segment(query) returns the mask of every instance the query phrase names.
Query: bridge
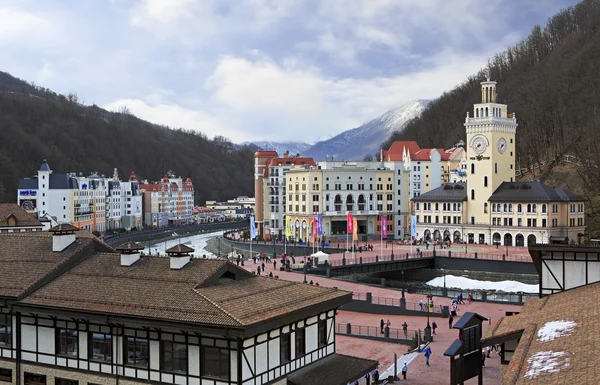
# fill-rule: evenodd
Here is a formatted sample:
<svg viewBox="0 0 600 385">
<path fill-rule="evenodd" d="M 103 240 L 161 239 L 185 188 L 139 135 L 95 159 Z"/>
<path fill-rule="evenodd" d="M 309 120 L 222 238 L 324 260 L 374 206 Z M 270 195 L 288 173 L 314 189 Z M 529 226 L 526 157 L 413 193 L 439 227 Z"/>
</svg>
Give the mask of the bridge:
<svg viewBox="0 0 600 385">
<path fill-rule="evenodd" d="M 306 272 L 308 274 L 325 276 L 331 278 L 361 274 L 416 270 L 425 268 L 430 269 L 464 270 L 497 273 L 529 274 L 536 275 L 537 273 L 530 257 L 520 256 L 510 256 L 473 253 L 469 254 L 442 252 L 429 252 L 423 253 L 419 256 L 412 256 L 407 253 L 400 255 L 389 255 L 381 257 L 352 257 L 332 261 L 326 265 L 307 267 Z M 303 265 L 294 265 L 292 270 L 299 272 L 304 272 Z"/>
</svg>

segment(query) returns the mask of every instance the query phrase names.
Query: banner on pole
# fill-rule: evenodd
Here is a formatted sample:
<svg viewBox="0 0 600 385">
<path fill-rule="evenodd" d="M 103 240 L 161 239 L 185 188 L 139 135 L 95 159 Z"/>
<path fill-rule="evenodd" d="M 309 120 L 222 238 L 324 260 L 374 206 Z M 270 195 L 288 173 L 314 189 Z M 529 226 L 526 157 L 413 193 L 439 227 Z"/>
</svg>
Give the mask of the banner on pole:
<svg viewBox="0 0 600 385">
<path fill-rule="evenodd" d="M 387 216 L 382 216 L 382 239 L 388 238 L 387 237 Z"/>
<path fill-rule="evenodd" d="M 256 237 L 256 232 L 255 221 L 254 216 L 251 216 L 250 219 L 250 238 L 253 239 Z"/>
<path fill-rule="evenodd" d="M 287 215 L 286 220 L 285 233 L 286 237 L 290 237 L 292 235 L 291 226 L 291 217 Z"/>
<path fill-rule="evenodd" d="M 313 242 L 317 242 L 318 227 L 317 223 L 317 219 L 313 219 L 313 226 L 312 224 L 313 230 Z"/>
<path fill-rule="evenodd" d="M 347 232 L 348 234 L 352 234 L 353 232 L 353 217 L 351 213 L 348 213 L 347 216 Z"/>
<path fill-rule="evenodd" d="M 354 216 L 353 221 L 353 240 L 356 241 L 358 240 L 358 231 L 357 220 Z"/>
<path fill-rule="evenodd" d="M 322 222 L 322 216 L 320 213 L 317 218 L 317 221 L 318 235 L 323 235 Z"/>
<path fill-rule="evenodd" d="M 411 236 L 416 237 L 417 231 L 417 220 L 415 215 L 411 216 Z"/>
</svg>

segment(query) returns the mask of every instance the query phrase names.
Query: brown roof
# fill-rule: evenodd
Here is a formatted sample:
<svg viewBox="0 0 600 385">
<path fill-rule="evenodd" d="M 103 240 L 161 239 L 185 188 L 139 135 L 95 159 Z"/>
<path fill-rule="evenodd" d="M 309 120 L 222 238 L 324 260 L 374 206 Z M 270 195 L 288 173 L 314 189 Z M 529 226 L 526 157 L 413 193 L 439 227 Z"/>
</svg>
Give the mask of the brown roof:
<svg viewBox="0 0 600 385">
<path fill-rule="evenodd" d="M 90 311 L 116 315 L 135 316 L 153 319 L 175 321 L 242 328 L 297 310 L 331 301 L 335 307 L 350 300 L 351 294 L 346 292 L 254 276 L 248 272 L 221 259 L 193 259 L 180 270 L 171 270 L 168 257 L 143 257 L 131 266 L 120 266 L 120 255 L 112 253 L 96 253 L 77 266 L 22 301 L 25 304 L 56 307 L 78 311 Z M 218 280 L 224 272 L 226 277 L 236 278 Z"/>
<path fill-rule="evenodd" d="M 20 227 L 30 226 L 34 226 L 43 227 L 42 223 L 32 214 L 29 213 L 25 210 L 15 203 L 2 203 L 0 206 L 0 227 L 8 226 L 8 218 L 13 215 L 16 220 L 16 226 L 22 226 Z"/>
<path fill-rule="evenodd" d="M 178 244 L 166 250 L 166 253 L 181 254 L 193 253 L 194 249 L 185 245 L 181 244 Z"/>
<path fill-rule="evenodd" d="M 89 254 L 96 248 L 110 250 L 110 247 L 102 243 L 87 232 L 79 233 L 84 237 L 78 237 L 78 241 L 71 245 L 61 252 L 52 252 L 52 234 L 45 232 L 29 232 L 25 233 L 6 233 L 0 234 L 0 297 L 18 297 L 26 293 L 28 288 L 32 288 L 44 278 L 58 272 L 60 268 Z"/>
<path fill-rule="evenodd" d="M 572 383 L 583 384 L 600 384 L 600 371 L 596 369 L 600 364 L 600 358 L 595 353 L 600 347 L 600 335 L 597 331 L 597 323 L 600 312 L 600 304 L 597 300 L 600 296 L 600 282 L 540 298 L 528 300 L 518 315 L 503 317 L 490 328 L 482 340 L 483 343 L 492 344 L 500 341 L 521 338 L 515 353 L 502 378 L 502 384 L 532 384 L 555 385 Z M 542 338 L 547 334 L 546 330 L 553 330 L 552 325 L 562 325 L 566 322 L 572 322 L 572 328 L 553 338 Z"/>
<path fill-rule="evenodd" d="M 67 223 L 63 223 L 53 227 L 48 230 L 50 233 L 54 233 L 71 232 L 79 231 L 79 228 Z"/>
<path fill-rule="evenodd" d="M 115 248 L 118 251 L 136 251 L 145 249 L 145 247 L 138 244 L 130 241 Z"/>
<path fill-rule="evenodd" d="M 289 385 L 345 385 L 352 381 L 358 380 L 378 367 L 378 361 L 338 354 L 332 354 L 293 373 L 286 378 Z"/>
</svg>

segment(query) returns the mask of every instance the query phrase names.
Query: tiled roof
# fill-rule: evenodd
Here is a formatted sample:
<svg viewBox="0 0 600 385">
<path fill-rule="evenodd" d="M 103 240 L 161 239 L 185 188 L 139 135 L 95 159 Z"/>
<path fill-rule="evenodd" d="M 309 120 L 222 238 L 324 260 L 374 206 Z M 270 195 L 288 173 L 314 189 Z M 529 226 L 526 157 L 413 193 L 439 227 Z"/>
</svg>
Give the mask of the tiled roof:
<svg viewBox="0 0 600 385">
<path fill-rule="evenodd" d="M 600 304 L 596 298 L 600 298 L 600 282 L 536 299 L 529 299 L 519 314 L 500 318 L 486 333 L 481 342 L 493 343 L 504 337 L 509 339 L 522 333 L 520 341 L 514 354 L 502 377 L 502 384 L 533 385 L 600 384 L 600 357 L 596 353 L 600 347 L 600 335 L 597 331 L 598 316 L 600 312 Z M 557 325 L 565 325 L 565 322 L 572 322 L 572 329 L 554 333 Z M 548 359 L 549 355 L 554 355 L 554 359 Z M 553 368 L 556 370 L 543 370 Z"/>
<path fill-rule="evenodd" d="M 283 165 L 281 164 L 296 165 L 303 165 L 316 166 L 313 158 L 299 157 L 287 157 L 281 158 L 275 157 L 267 160 L 264 169 L 263 174 L 264 178 L 269 176 L 270 166 Z"/>
<path fill-rule="evenodd" d="M 526 182 L 503 182 L 496 190 L 489 199 L 490 202 L 579 202 L 584 202 L 585 198 L 560 188 L 553 188 L 544 184 L 538 180 Z"/>
<path fill-rule="evenodd" d="M 84 236 L 61 252 L 52 252 L 52 234 L 45 232 L 7 233 L 0 234 L 0 297 L 17 297 L 21 295 L 29 288 L 33 286 L 43 278 L 71 260 L 78 257 L 89 247 L 93 250 L 95 242 L 99 243 L 90 233 L 83 231 L 78 234 Z"/>
<path fill-rule="evenodd" d="M 193 253 L 194 249 L 183 244 L 178 244 L 166 250 L 167 255 L 171 253 L 175 254 L 182 254 Z"/>
<path fill-rule="evenodd" d="M 296 310 L 319 304 L 332 299 L 348 299 L 351 293 L 332 289 L 318 288 L 302 284 L 254 276 L 250 273 L 221 259 L 193 259 L 178 271 L 170 269 L 169 258 L 145 256 L 130 266 L 121 266 L 119 254 L 95 253 L 86 260 L 22 301 L 25 304 L 56 307 L 78 311 L 89 311 L 128 316 L 137 316 L 146 318 L 242 328 Z M 235 276 L 236 280 L 224 278 L 221 283 L 219 277 L 228 270 L 224 277 Z"/>
<path fill-rule="evenodd" d="M 353 381 L 360 379 L 378 367 L 378 361 L 338 354 L 334 354 L 317 361 L 295 372 L 288 376 L 287 381 L 288 385 L 345 385 Z"/>
<path fill-rule="evenodd" d="M 115 248 L 118 251 L 134 251 L 143 250 L 146 248 L 145 247 L 138 244 L 130 241 Z"/>
<path fill-rule="evenodd" d="M 8 220 L 9 216 L 14 215 L 16 222 L 16 226 L 36 226 L 43 227 L 42 223 L 32 214 L 29 213 L 22 208 L 16 203 L 4 203 L 0 205 L 0 227 L 8 226 Z"/>
<path fill-rule="evenodd" d="M 36 177 L 32 178 L 24 178 L 19 180 L 18 187 L 19 190 L 37 190 L 38 188 L 38 179 L 39 178 Z"/>
<path fill-rule="evenodd" d="M 424 201 L 456 202 L 467 201 L 467 184 L 464 182 L 459 182 L 457 183 L 447 183 L 437 188 L 413 198 L 411 200 L 417 202 Z"/>
<path fill-rule="evenodd" d="M 55 226 L 47 230 L 51 233 L 72 232 L 76 232 L 80 230 L 80 229 L 72 225 L 67 223 L 63 223 Z"/>
</svg>

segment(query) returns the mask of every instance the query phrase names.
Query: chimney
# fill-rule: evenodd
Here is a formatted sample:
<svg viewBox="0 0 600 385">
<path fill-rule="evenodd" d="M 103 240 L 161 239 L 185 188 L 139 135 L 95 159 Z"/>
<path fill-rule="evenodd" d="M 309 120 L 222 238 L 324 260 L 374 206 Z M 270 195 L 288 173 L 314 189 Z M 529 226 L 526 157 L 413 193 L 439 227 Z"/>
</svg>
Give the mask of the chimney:
<svg viewBox="0 0 600 385">
<path fill-rule="evenodd" d="M 52 248 L 53 252 L 61 252 L 75 242 L 76 238 L 75 232 L 80 229 L 69 224 L 60 224 L 55 226 L 48 230 L 52 235 Z"/>
<path fill-rule="evenodd" d="M 134 242 L 129 242 L 120 246 L 115 249 L 121 253 L 121 266 L 131 266 L 140 259 L 141 255 L 141 251 L 144 247 Z"/>
<path fill-rule="evenodd" d="M 170 268 L 173 270 L 178 270 L 183 268 L 193 257 L 193 256 L 189 254 L 194 252 L 194 249 L 184 245 L 179 244 L 166 250 L 166 252 L 170 259 Z"/>
</svg>

